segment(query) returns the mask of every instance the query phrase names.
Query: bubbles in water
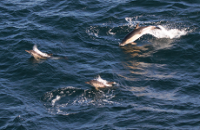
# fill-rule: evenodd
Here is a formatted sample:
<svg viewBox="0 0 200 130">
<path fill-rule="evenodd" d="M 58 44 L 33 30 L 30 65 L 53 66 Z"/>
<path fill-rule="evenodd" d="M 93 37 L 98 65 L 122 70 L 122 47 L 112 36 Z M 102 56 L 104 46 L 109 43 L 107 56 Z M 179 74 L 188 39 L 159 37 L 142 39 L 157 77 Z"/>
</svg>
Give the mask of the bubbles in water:
<svg viewBox="0 0 200 130">
<path fill-rule="evenodd" d="M 87 106 L 103 106 L 105 105 L 120 104 L 112 100 L 112 98 L 116 96 L 113 93 L 114 90 L 108 90 L 110 89 L 103 91 L 102 90 L 96 91 L 95 89 L 91 89 L 85 90 L 73 87 L 65 87 L 67 88 L 62 88 L 49 92 L 46 93 L 42 98 L 43 101 L 47 103 L 43 104 L 46 106 L 48 111 L 53 114 L 59 114 L 66 115 L 74 113 L 77 113 L 83 109 L 87 108 Z"/>
<path fill-rule="evenodd" d="M 52 102 L 52 106 L 54 106 L 56 101 L 60 100 L 61 97 L 57 95 L 56 98 L 51 101 Z"/>
<path fill-rule="evenodd" d="M 90 26 L 90 27 L 86 29 L 86 32 L 88 35 L 98 37 L 99 31 L 100 30 L 96 27 Z"/>
</svg>

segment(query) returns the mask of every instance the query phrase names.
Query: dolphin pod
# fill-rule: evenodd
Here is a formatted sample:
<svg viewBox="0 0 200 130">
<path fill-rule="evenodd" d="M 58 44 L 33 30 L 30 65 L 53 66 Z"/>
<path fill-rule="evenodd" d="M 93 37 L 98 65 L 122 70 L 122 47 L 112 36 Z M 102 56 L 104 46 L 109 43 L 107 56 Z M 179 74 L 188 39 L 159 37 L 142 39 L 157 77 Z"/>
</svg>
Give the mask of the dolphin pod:
<svg viewBox="0 0 200 130">
<path fill-rule="evenodd" d="M 124 45 L 129 44 L 135 45 L 137 44 L 133 42 L 142 36 L 142 35 L 150 33 L 148 32 L 155 29 L 160 29 L 159 27 L 153 26 L 149 26 L 139 27 L 139 25 L 138 23 L 133 31 L 132 31 L 127 35 L 125 37 L 119 45 L 120 46 L 126 46 Z M 99 76 L 95 79 L 91 80 L 87 82 L 84 83 L 89 84 L 94 87 L 98 90 L 100 88 L 106 88 L 111 87 L 115 84 L 116 84 L 115 82 L 111 82 L 104 80 Z M 33 48 L 33 50 L 24 50 L 27 52 L 31 54 L 36 60 L 43 59 L 51 58 L 56 59 L 60 59 L 60 57 L 53 57 L 52 54 L 50 54 L 44 53 L 39 50 L 38 51 L 37 45 L 34 45 Z"/>
</svg>

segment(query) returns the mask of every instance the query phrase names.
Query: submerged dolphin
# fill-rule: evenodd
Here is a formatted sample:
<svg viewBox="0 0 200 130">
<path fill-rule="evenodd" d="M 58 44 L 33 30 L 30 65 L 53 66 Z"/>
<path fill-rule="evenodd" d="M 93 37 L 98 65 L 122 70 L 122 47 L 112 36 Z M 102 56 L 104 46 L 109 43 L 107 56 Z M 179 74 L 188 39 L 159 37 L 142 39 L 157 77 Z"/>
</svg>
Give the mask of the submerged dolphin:
<svg viewBox="0 0 200 130">
<path fill-rule="evenodd" d="M 38 51 L 37 45 L 34 45 L 33 48 L 33 50 L 24 50 L 27 52 L 31 54 L 36 60 L 40 59 L 44 59 L 49 58 L 53 55 L 51 54 L 44 53 L 39 50 Z"/>
<path fill-rule="evenodd" d="M 113 82 L 109 82 L 105 80 L 103 80 L 99 75 L 98 78 L 91 80 L 87 82 L 84 83 L 89 84 L 92 86 L 94 86 L 98 91 L 99 88 L 103 88 L 112 87 L 114 83 L 115 84 L 117 83 Z"/>
<path fill-rule="evenodd" d="M 120 46 L 126 46 L 124 45 L 129 44 L 135 45 L 137 44 L 133 42 L 142 36 L 142 35 L 150 33 L 148 32 L 155 29 L 160 29 L 160 28 L 155 26 L 151 26 L 139 27 L 139 22 L 136 26 L 136 28 L 131 32 L 127 35 L 125 37 L 119 45 Z"/>
</svg>

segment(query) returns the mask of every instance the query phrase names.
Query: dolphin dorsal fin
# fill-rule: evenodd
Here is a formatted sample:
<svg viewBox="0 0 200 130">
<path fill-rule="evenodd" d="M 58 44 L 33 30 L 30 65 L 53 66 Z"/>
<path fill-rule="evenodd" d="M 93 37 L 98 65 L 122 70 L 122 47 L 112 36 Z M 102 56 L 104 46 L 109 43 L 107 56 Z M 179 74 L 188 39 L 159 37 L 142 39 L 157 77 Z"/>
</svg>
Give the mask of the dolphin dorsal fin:
<svg viewBox="0 0 200 130">
<path fill-rule="evenodd" d="M 139 24 L 138 22 L 135 29 L 138 29 L 139 28 Z"/>
</svg>

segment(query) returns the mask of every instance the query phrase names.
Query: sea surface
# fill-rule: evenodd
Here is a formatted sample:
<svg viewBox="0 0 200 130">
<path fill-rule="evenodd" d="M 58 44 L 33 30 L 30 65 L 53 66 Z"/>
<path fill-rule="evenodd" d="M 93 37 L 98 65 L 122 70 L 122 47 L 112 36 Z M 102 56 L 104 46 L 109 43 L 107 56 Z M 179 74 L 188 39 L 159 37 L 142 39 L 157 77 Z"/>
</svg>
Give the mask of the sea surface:
<svg viewBox="0 0 200 130">
<path fill-rule="evenodd" d="M 161 130 L 167 129 L 196 130 L 200 130 L 200 0 L 194 0 L 122 0 L 22 0 L 1 0 L 0 5 L 0 120 L 0 129 L 5 130 L 35 130 L 94 129 L 127 129 L 146 130 L 150 129 Z M 158 26 L 162 30 L 155 30 L 146 35 L 144 35 L 135 41 L 137 45 L 127 45 L 121 48 L 119 44 L 126 35 L 134 29 L 137 23 L 141 26 Z M 97 89 L 84 82 L 90 81 L 100 75 L 102 79 L 118 83 L 111 88 Z M 55 59 L 37 60 L 24 50 L 31 50 L 35 44 L 41 52 L 52 53 L 54 57 L 66 57 Z"/>
</svg>

